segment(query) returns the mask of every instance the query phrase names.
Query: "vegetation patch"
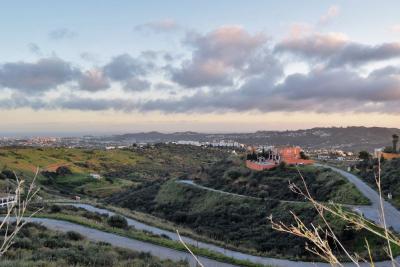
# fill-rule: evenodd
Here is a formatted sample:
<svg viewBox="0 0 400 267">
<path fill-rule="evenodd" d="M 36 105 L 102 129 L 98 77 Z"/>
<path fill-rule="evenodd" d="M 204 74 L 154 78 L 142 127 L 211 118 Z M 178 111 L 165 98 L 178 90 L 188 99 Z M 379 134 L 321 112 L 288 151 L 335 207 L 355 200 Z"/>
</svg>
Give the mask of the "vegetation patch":
<svg viewBox="0 0 400 267">
<path fill-rule="evenodd" d="M 129 190 L 122 194 L 118 194 L 108 199 L 109 203 L 131 209 L 149 213 L 153 215 L 173 222 L 186 228 L 190 228 L 198 234 L 233 246 L 240 250 L 251 251 L 256 254 L 300 260 L 318 260 L 313 255 L 305 253 L 305 240 L 293 236 L 280 233 L 272 229 L 267 218 L 271 213 L 275 220 L 290 224 L 293 220 L 290 211 L 296 213 L 307 224 L 317 222 L 318 218 L 317 211 L 307 202 L 294 203 L 282 202 L 275 200 L 267 200 L 246 198 L 217 193 L 192 187 L 171 180 L 164 183 L 150 183 L 139 188 Z M 347 232 L 341 228 L 337 233 L 339 239 L 343 236 L 358 235 L 362 238 L 370 238 L 368 233 L 351 228 Z M 379 254 L 380 243 L 374 243 L 372 247 L 377 248 L 374 252 L 374 258 L 384 257 L 383 252 Z M 365 249 L 358 249 L 349 239 L 349 248 L 361 253 Z M 147 197 L 143 203 L 143 196 Z"/>
<path fill-rule="evenodd" d="M 246 168 L 242 160 L 234 159 L 229 159 L 220 161 L 201 170 L 195 175 L 192 178 L 198 183 L 205 186 L 224 191 L 234 193 L 261 198 L 291 201 L 305 201 L 302 197 L 288 189 L 289 183 L 293 183 L 304 189 L 300 173 L 304 178 L 311 195 L 318 201 L 332 201 L 344 204 L 369 204 L 368 200 L 350 183 L 342 176 L 328 168 L 323 168 L 311 166 L 299 166 L 297 167 L 282 165 L 274 169 L 261 171 L 253 171 Z"/>
</svg>

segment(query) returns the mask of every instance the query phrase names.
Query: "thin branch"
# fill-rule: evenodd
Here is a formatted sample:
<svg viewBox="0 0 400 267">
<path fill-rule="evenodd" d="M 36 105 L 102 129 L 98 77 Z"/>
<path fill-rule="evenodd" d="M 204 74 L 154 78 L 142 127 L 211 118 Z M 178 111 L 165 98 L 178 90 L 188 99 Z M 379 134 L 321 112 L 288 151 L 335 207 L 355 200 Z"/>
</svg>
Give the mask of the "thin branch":
<svg viewBox="0 0 400 267">
<path fill-rule="evenodd" d="M 178 236 L 179 240 L 190 254 L 191 254 L 198 264 L 202 267 L 204 267 L 204 266 L 196 256 L 190 249 L 183 240 L 180 235 L 178 230 L 176 230 L 176 232 Z"/>
</svg>

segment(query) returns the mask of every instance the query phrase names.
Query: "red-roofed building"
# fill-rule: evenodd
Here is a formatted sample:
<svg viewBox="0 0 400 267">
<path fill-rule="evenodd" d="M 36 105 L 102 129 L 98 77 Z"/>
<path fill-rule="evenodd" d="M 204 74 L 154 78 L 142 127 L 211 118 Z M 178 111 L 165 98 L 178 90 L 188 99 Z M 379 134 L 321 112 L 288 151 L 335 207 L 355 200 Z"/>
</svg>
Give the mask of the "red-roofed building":
<svg viewBox="0 0 400 267">
<path fill-rule="evenodd" d="M 277 166 L 280 162 L 284 162 L 289 165 L 307 165 L 315 163 L 313 160 L 306 159 L 302 159 L 301 156 L 302 149 L 298 146 L 294 146 L 292 147 L 283 147 L 273 148 L 267 152 L 267 157 L 257 157 L 257 161 L 253 160 L 246 160 L 246 166 L 253 170 L 265 170 L 271 169 Z"/>
</svg>

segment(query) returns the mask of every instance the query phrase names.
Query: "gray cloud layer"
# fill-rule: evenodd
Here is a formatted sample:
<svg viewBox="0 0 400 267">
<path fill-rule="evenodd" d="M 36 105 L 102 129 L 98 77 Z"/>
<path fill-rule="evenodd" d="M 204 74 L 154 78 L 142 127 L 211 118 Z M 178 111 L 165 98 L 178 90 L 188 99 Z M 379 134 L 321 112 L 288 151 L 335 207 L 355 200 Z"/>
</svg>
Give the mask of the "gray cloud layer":
<svg viewBox="0 0 400 267">
<path fill-rule="evenodd" d="M 278 111 L 294 111 L 335 112 L 349 111 L 370 112 L 387 112 L 392 113 L 400 111 L 400 66 L 388 66 L 373 70 L 366 76 L 360 74 L 359 67 L 372 62 L 400 58 L 400 45 L 396 43 L 384 43 L 376 45 L 369 45 L 353 42 L 340 35 L 315 33 L 287 38 L 274 45 L 270 44 L 263 33 L 252 34 L 238 26 L 226 26 L 204 34 L 189 32 L 184 41 L 184 45 L 191 48 L 191 54 L 185 59 L 176 58 L 164 59 L 167 54 L 154 51 L 145 51 L 136 57 L 128 54 L 117 55 L 104 65 L 85 70 L 56 57 L 44 58 L 32 63 L 22 62 L 11 62 L 0 65 L 0 87 L 12 89 L 12 96 L 0 101 L 0 107 L 7 108 L 30 107 L 36 109 L 57 109 L 101 110 L 112 109 L 126 111 L 160 111 L 169 113 L 184 112 L 211 112 L 259 110 L 263 112 Z M 298 56 L 310 63 L 311 71 L 306 74 L 296 73 L 284 77 L 285 67 L 280 59 L 282 53 Z M 107 90 L 114 84 L 123 89 L 125 94 L 115 95 L 111 98 L 100 98 L 93 93 Z M 71 90 L 50 101 L 45 100 L 42 93 L 56 89 L 62 84 Z M 153 99 L 131 98 L 149 90 L 155 95 Z M 150 81 L 152 75 L 156 76 L 153 87 Z M 158 93 L 163 94 L 163 98 L 158 97 Z M 80 90 L 88 91 L 84 95 Z"/>
<path fill-rule="evenodd" d="M 181 68 L 171 70 L 172 78 L 175 82 L 190 88 L 205 86 L 223 86 L 232 85 L 235 74 L 241 73 L 246 65 L 250 64 L 250 61 L 264 45 L 266 41 L 266 37 L 262 34 L 251 35 L 242 28 L 235 26 L 225 26 L 204 35 L 191 32 L 187 34 L 185 43 L 193 48 L 192 59 L 182 62 Z"/>
<path fill-rule="evenodd" d="M 0 66 L 0 86 L 16 89 L 30 93 L 35 93 L 50 89 L 77 78 L 81 74 L 79 70 L 75 68 L 69 63 L 57 58 L 47 58 L 39 60 L 35 63 L 16 62 L 14 63 L 6 63 Z"/>
<path fill-rule="evenodd" d="M 312 59 L 321 62 L 325 62 L 330 67 L 341 67 L 345 65 L 356 66 L 375 61 L 381 61 L 400 57 L 400 43 L 385 43 L 377 45 L 367 45 L 347 40 L 340 36 L 333 34 L 324 34 L 315 33 L 304 36 L 289 38 L 277 44 L 275 48 L 275 52 L 281 52 L 290 53 L 308 60 Z"/>
</svg>

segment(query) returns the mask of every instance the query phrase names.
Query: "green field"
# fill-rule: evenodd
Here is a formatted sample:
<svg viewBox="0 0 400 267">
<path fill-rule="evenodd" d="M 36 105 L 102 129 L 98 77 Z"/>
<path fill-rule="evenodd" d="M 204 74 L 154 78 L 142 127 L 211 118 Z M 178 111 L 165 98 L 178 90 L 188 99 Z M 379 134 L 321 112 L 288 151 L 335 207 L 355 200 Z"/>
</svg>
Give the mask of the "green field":
<svg viewBox="0 0 400 267">
<path fill-rule="evenodd" d="M 206 150 L 197 147 L 168 145 L 159 145 L 154 147 L 107 150 L 92 150 L 72 148 L 0 148 L 0 170 L 16 171 L 17 175 L 30 179 L 38 168 L 40 168 L 38 182 L 45 189 L 40 193 L 46 197 L 56 194 L 72 197 L 76 195 L 99 198 L 108 196 L 144 182 L 187 175 L 201 165 L 208 164 L 225 157 L 226 152 L 212 149 Z M 66 167 L 70 170 L 71 174 L 48 177 L 42 174 L 46 172 L 55 172 L 58 167 Z M 100 180 L 90 177 L 91 172 L 102 176 Z"/>
</svg>

